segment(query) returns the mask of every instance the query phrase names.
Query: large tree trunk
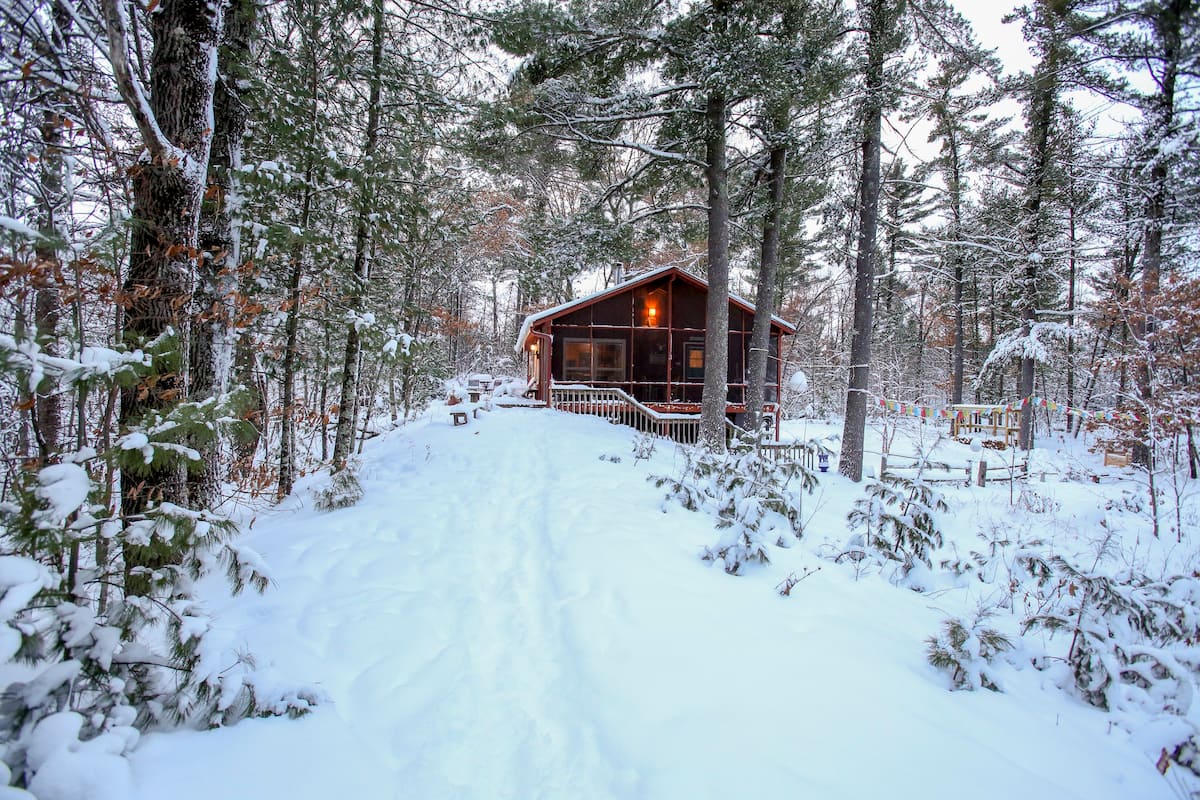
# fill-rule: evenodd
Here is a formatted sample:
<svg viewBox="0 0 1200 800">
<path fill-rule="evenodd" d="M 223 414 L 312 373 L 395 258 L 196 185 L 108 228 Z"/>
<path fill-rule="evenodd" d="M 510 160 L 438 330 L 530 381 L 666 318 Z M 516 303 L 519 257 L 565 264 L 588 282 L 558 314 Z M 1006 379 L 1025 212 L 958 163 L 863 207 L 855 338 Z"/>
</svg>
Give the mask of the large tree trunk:
<svg viewBox="0 0 1200 800">
<path fill-rule="evenodd" d="M 147 151 L 141 162 L 132 170 L 133 222 L 129 269 L 123 286 L 129 299 L 123 326 L 124 339 L 132 345 L 154 340 L 171 331 L 180 337 L 187 329 L 186 313 L 192 289 L 199 215 L 212 134 L 212 109 L 218 44 L 223 24 L 223 6 L 202 0 L 165 0 L 148 18 L 153 47 L 150 63 L 150 88 L 148 100 L 141 92 L 129 67 L 124 11 L 108 0 L 104 6 L 113 44 L 113 66 L 124 97 L 133 111 Z M 187 503 L 183 470 L 172 466 L 151 468 L 147 475 L 122 472 L 122 513 L 135 516 L 156 502 Z M 156 382 L 122 391 L 119 420 L 122 428 L 136 423 L 147 413 L 166 410 L 186 396 L 185 368 L 160 376 Z M 136 568 L 156 568 L 164 563 L 161 549 L 125 544 L 126 594 L 147 594 L 151 581 Z M 179 349 L 186 354 L 186 342 Z"/>
<path fill-rule="evenodd" d="M 1147 157 L 1149 183 L 1144 214 L 1145 228 L 1141 266 L 1142 272 L 1140 306 L 1143 312 L 1138 319 L 1135 342 L 1141 351 L 1141 359 L 1134 375 L 1141 406 L 1140 412 L 1148 417 L 1153 414 L 1153 351 L 1145 339 L 1156 329 L 1153 314 L 1159 292 L 1162 264 L 1163 232 L 1169 188 L 1169 161 L 1160 146 L 1172 136 L 1176 122 L 1175 92 L 1182 46 L 1182 28 L 1184 17 L 1192 12 L 1193 0 L 1171 0 L 1162 7 L 1156 8 L 1152 24 L 1156 27 L 1154 38 L 1162 47 L 1162 65 L 1158 92 L 1154 97 L 1148 114 L 1150 151 Z M 1147 468 L 1152 467 L 1153 444 L 1148 438 L 1136 442 L 1133 452 L 1135 462 Z"/>
<path fill-rule="evenodd" d="M 34 333 L 45 355 L 58 355 L 57 331 L 61 320 L 62 302 L 59 287 L 63 284 L 62 263 L 58 253 L 65 239 L 65 221 L 69 208 L 69 198 L 64 173 L 64 148 L 68 145 L 63 136 L 65 121 L 62 111 L 67 99 L 60 90 L 46 93 L 40 129 L 41 141 L 38 194 L 39 238 L 35 246 L 37 269 L 35 273 Z M 62 405 L 59 395 L 52 393 L 34 395 L 33 432 L 43 462 L 53 458 L 62 444 Z M 70 14 L 61 2 L 54 2 L 52 12 L 51 40 L 47 45 L 60 59 L 67 48 L 67 35 L 72 23 Z"/>
<path fill-rule="evenodd" d="M 361 344 L 357 320 L 352 320 L 348 328 L 343 363 L 343 376 L 337 426 L 332 460 L 334 470 L 343 469 L 352 451 L 357 403 Z M 350 309 L 357 315 L 364 307 L 369 271 L 368 257 L 370 248 L 372 202 L 374 197 L 374 178 L 364 174 L 356 225 L 354 268 Z M 372 71 L 370 77 L 368 115 L 363 152 L 363 163 L 370 165 L 376 154 L 380 121 L 384 20 L 382 0 L 375 0 L 372 45 Z"/>
<path fill-rule="evenodd" d="M 952 125 L 948 125 L 948 145 L 950 162 L 948 167 L 947 184 L 951 214 L 951 236 L 952 244 L 947 253 L 951 262 L 953 282 L 954 331 L 951 370 L 951 390 L 952 404 L 963 404 L 965 323 L 964 302 L 964 269 L 960 242 L 962 235 L 962 199 L 961 162 L 957 135 Z"/>
<path fill-rule="evenodd" d="M 1049 181 L 1051 131 L 1058 89 L 1057 62 L 1057 49 L 1052 45 L 1036 72 L 1031 102 L 1030 126 L 1031 151 L 1030 155 L 1029 192 L 1025 205 L 1025 220 L 1028 227 L 1025 266 L 1020 296 L 1023 336 L 1031 338 L 1037 312 L 1038 281 L 1043 255 L 1041 251 L 1043 242 L 1041 215 Z M 1036 360 L 1028 347 L 1019 364 L 1018 394 L 1022 405 L 1018 438 L 1018 448 L 1028 450 L 1033 446 L 1034 407 L 1031 401 L 1034 391 Z"/>
<path fill-rule="evenodd" d="M 868 10 L 870 17 L 865 78 L 859 230 L 855 266 L 853 327 L 849 358 L 849 375 L 839 472 L 854 481 L 862 480 L 873 318 L 873 291 L 880 188 L 880 157 L 882 114 L 882 89 L 884 73 L 886 21 L 885 0 L 873 0 Z"/>
<path fill-rule="evenodd" d="M 766 375 L 769 358 L 771 320 L 776 304 L 778 266 L 780 258 L 780 229 L 786 182 L 787 145 L 780 141 L 772 144 L 769 154 L 769 206 L 764 216 L 755 313 L 750 341 L 747 371 L 746 412 L 747 429 L 755 434 L 759 431 L 765 394 Z M 773 121 L 776 133 L 781 135 L 787 121 L 785 112 Z"/>
<path fill-rule="evenodd" d="M 705 123 L 706 163 L 705 176 L 708 188 L 708 246 L 706 322 L 704 365 L 704 379 L 701 414 L 701 441 L 705 446 L 717 450 L 725 449 L 725 424 L 728 387 L 728 353 L 729 207 L 726 159 L 726 129 L 727 99 L 722 89 L 712 89 L 707 98 Z"/>
<path fill-rule="evenodd" d="M 227 11 L 219 60 L 220 72 L 214 94 L 214 132 L 208 168 L 208 183 L 199 223 L 199 259 L 196 289 L 193 299 L 195 317 L 192 331 L 189 385 L 191 400 L 200 401 L 218 396 L 227 390 L 232 358 L 230 297 L 237 287 L 237 271 L 241 263 L 238 209 L 234 206 L 248 117 L 244 86 L 251 67 L 251 43 L 257 16 L 257 0 L 233 0 Z M 208 508 L 217 502 L 221 469 L 218 442 L 194 443 L 202 458 L 200 468 L 188 474 L 188 502 L 195 508 Z"/>
<path fill-rule="evenodd" d="M 296 476 L 295 380 L 299 357 L 299 322 L 303 296 L 301 288 L 305 271 L 307 254 L 303 237 L 308 235 L 316 189 L 314 182 L 317 176 L 316 157 L 311 148 L 305 148 L 304 191 L 297 223 L 299 233 L 291 253 L 291 268 L 288 281 L 289 300 L 285 322 L 285 344 L 281 369 L 280 409 L 281 419 L 277 498 L 282 499 L 292 492 Z M 320 67 L 315 57 L 310 57 L 308 63 L 307 130 L 315 134 L 319 123 L 321 82 Z M 317 14 L 310 14 L 307 36 L 310 43 L 318 40 L 321 22 Z"/>
</svg>

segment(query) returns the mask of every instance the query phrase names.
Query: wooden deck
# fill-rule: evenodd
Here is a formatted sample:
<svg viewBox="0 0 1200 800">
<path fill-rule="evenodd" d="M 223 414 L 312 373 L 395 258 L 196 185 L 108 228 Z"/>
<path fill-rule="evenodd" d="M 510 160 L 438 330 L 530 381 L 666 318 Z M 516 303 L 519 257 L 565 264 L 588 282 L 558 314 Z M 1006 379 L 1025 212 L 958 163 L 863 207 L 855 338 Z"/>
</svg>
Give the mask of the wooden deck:
<svg viewBox="0 0 1200 800">
<path fill-rule="evenodd" d="M 620 389 L 609 387 L 594 387 L 579 385 L 556 386 L 552 386 L 550 407 L 568 412 L 602 417 L 616 424 L 620 424 L 685 444 L 695 444 L 700 439 L 700 403 L 643 403 Z M 726 413 L 744 413 L 745 405 L 727 404 Z M 739 429 L 727 420 L 728 427 L 735 431 Z M 768 411 L 773 415 L 776 410 L 772 407 Z"/>
</svg>

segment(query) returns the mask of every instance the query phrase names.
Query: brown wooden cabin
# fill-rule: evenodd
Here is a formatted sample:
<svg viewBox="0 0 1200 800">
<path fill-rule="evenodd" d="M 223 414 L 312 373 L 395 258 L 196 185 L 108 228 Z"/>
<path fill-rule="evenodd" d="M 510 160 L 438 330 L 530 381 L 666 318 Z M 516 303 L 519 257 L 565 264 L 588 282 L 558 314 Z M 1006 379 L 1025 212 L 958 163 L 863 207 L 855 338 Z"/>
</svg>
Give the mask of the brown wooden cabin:
<svg viewBox="0 0 1200 800">
<path fill-rule="evenodd" d="M 524 321 L 517 346 L 526 353 L 531 392 L 539 400 L 552 405 L 551 385 L 560 384 L 618 388 L 657 412 L 699 414 L 704 378 L 704 349 L 707 283 L 675 267 L 663 267 L 639 275 L 604 291 L 533 314 Z M 729 349 L 727 414 L 736 423 L 745 412 L 746 364 L 755 310 L 752 304 L 731 294 L 729 305 Z M 772 317 L 764 410 L 776 416 L 783 374 L 779 356 L 781 336 L 794 334 L 795 328 L 778 317 Z"/>
</svg>

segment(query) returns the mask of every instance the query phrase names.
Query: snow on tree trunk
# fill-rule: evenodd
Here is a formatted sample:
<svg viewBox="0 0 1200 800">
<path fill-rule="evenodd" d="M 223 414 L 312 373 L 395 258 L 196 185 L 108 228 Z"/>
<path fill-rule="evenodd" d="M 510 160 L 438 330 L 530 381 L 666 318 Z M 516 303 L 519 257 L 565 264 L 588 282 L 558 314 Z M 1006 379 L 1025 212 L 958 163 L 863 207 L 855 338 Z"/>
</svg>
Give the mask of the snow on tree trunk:
<svg viewBox="0 0 1200 800">
<path fill-rule="evenodd" d="M 219 60 L 220 73 L 214 95 L 214 134 L 208 168 L 208 186 L 200 215 L 198 277 L 193 303 L 196 315 L 191 340 L 190 398 L 197 401 L 217 396 L 227 389 L 232 362 L 232 348 L 230 296 L 237 289 L 237 270 L 241 263 L 240 248 L 237 175 L 242 161 L 242 144 L 247 129 L 248 109 L 244 97 L 245 78 L 250 66 L 250 47 L 256 21 L 257 7 L 254 0 L 235 0 L 226 16 Z M 188 476 L 188 501 L 195 507 L 210 507 L 217 497 L 220 467 L 215 448 L 197 447 L 202 454 L 202 468 Z"/>
<path fill-rule="evenodd" d="M 50 92 L 47 97 L 48 107 L 42 111 L 39 193 L 40 237 L 36 240 L 35 255 L 41 277 L 35 293 L 34 318 L 35 333 L 44 353 L 50 357 L 58 354 L 56 336 L 61 316 L 62 302 L 59 290 L 62 263 L 58 252 L 65 238 L 64 218 L 69 212 L 69 195 L 64 175 L 65 168 L 64 149 L 67 145 L 63 133 L 66 118 L 60 107 L 67 99 L 62 92 Z M 55 393 L 37 395 L 35 399 L 35 433 L 42 460 L 49 460 L 60 445 L 62 422 L 61 398 Z M 72 23 L 68 11 L 59 3 L 55 3 L 53 13 L 50 47 L 60 54 L 66 49 L 65 35 Z"/>
</svg>

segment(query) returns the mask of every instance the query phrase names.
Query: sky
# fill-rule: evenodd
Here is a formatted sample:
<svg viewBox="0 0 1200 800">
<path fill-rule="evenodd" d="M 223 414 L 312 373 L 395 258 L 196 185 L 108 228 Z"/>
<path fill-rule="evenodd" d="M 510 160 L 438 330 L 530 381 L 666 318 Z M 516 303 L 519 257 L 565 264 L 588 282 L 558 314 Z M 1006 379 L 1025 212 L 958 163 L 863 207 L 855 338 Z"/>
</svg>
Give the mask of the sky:
<svg viewBox="0 0 1200 800">
<path fill-rule="evenodd" d="M 1003 23 L 1002 18 L 1023 3 L 1000 0 L 996 3 L 989 0 L 953 0 L 952 4 L 970 21 L 981 44 L 989 48 L 994 48 L 1008 75 L 1033 68 L 1034 60 L 1023 38 L 1019 22 Z"/>
</svg>

